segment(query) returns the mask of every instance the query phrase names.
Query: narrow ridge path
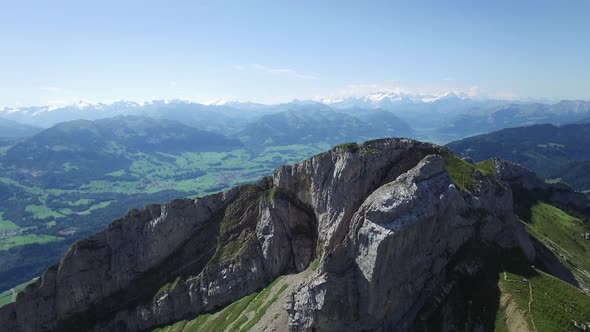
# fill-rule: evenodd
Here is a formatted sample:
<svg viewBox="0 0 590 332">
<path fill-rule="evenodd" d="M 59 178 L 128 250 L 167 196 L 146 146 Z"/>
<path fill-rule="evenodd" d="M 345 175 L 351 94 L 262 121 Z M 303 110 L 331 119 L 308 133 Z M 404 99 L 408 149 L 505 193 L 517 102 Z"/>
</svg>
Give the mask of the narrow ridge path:
<svg viewBox="0 0 590 332">
<path fill-rule="evenodd" d="M 532 310 L 532 306 L 534 298 L 533 297 L 533 290 L 531 282 L 527 279 L 524 279 L 528 282 L 529 288 L 529 297 L 528 310 L 531 318 L 532 326 L 534 331 L 537 331 L 535 324 L 533 315 Z"/>
</svg>

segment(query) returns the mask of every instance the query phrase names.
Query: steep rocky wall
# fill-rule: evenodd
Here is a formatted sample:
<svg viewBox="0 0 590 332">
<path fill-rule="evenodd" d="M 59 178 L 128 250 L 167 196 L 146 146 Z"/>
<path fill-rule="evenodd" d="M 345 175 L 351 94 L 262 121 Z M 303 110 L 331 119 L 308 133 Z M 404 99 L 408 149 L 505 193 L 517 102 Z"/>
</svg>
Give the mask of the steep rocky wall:
<svg viewBox="0 0 590 332">
<path fill-rule="evenodd" d="M 406 330 L 412 324 L 417 313 L 428 299 L 434 296 L 445 283 L 445 267 L 463 244 L 474 240 L 507 248 L 520 248 L 532 259 L 534 255 L 534 249 L 526 233 L 513 214 L 511 192 L 490 179 L 482 178 L 475 193 L 460 192 L 453 184 L 445 168 L 445 162 L 441 156 L 431 155 L 423 159 L 416 167 L 374 191 L 361 205 L 350 220 L 347 234 L 341 242 L 333 242 L 327 246 L 317 273 L 295 291 L 288 306 L 290 329 L 323 331 L 336 330 Z"/>
<path fill-rule="evenodd" d="M 187 264 L 182 261 L 171 265 L 170 257 L 196 241 L 205 245 L 196 249 L 199 254 L 206 254 L 215 243 L 214 231 L 209 222 L 230 201 L 238 194 L 239 188 L 230 191 L 197 200 L 176 200 L 162 206 L 156 205 L 148 206 L 143 211 L 132 210 L 125 218 L 115 221 L 103 231 L 90 238 L 79 241 L 73 245 L 60 261 L 53 266 L 36 282 L 19 295 L 17 302 L 0 310 L 0 318 L 11 317 L 5 321 L 15 327 L 10 330 L 36 331 L 60 329 L 67 329 L 69 325 L 88 324 L 88 318 L 97 319 L 107 318 L 111 310 L 124 307 L 145 299 L 147 293 L 155 290 L 168 279 L 167 273 Z"/>
</svg>

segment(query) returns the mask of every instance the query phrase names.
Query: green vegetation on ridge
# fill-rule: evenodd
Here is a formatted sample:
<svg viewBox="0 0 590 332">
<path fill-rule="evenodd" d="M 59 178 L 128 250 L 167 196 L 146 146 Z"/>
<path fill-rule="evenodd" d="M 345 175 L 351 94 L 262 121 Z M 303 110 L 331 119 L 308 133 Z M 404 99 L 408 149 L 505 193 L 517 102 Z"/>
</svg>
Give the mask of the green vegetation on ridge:
<svg viewBox="0 0 590 332">
<path fill-rule="evenodd" d="M 215 313 L 202 314 L 191 320 L 184 320 L 165 327 L 154 329 L 153 332 L 182 332 L 235 331 L 245 332 L 251 330 L 260 320 L 267 311 L 270 306 L 276 302 L 289 285 L 285 282 L 281 283 L 284 277 L 278 277 L 269 285 L 260 291 L 252 293 L 236 301 Z M 277 284 L 281 284 L 280 288 Z"/>
<path fill-rule="evenodd" d="M 570 215 L 564 211 L 551 205 L 542 202 L 538 202 L 530 207 L 530 215 L 523 215 L 522 217 L 529 233 L 558 255 L 558 257 L 562 262 L 570 271 L 583 280 L 590 284 L 590 240 L 585 239 L 586 233 L 590 233 L 590 227 L 581 220 Z"/>
<path fill-rule="evenodd" d="M 476 329 L 499 332 L 518 331 L 578 331 L 574 322 L 589 324 L 590 296 L 569 284 L 535 268 L 527 260 L 519 250 L 506 251 L 491 247 L 483 248 L 479 244 L 466 246 L 455 257 L 458 263 L 474 260 L 482 265 L 479 274 L 461 277 L 442 305 L 416 321 L 416 331 L 431 331 L 440 330 L 442 321 L 455 325 L 457 331 L 472 331 Z"/>
<path fill-rule="evenodd" d="M 442 154 L 445 160 L 446 169 L 454 183 L 455 183 L 460 190 L 471 190 L 478 182 L 476 172 L 478 172 L 485 176 L 487 176 L 495 173 L 495 165 L 493 160 L 489 160 L 481 163 L 472 164 L 460 158 L 449 152 L 443 151 Z"/>
</svg>

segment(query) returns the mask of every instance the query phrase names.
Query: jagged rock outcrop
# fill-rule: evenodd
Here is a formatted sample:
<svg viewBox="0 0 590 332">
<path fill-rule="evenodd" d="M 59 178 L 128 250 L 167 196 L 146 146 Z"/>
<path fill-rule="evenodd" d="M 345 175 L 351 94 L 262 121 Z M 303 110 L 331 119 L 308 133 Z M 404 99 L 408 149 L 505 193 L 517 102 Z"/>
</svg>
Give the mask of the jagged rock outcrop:
<svg viewBox="0 0 590 332">
<path fill-rule="evenodd" d="M 455 253 L 468 241 L 475 240 L 494 244 L 504 248 L 521 248 L 530 259 L 534 258 L 534 250 L 525 232 L 513 214 L 511 192 L 497 187 L 497 183 L 484 178 L 475 195 L 460 192 L 453 184 L 444 166 L 444 160 L 441 156 L 429 155 L 415 167 L 391 182 L 384 184 L 367 197 L 351 219 L 344 239 L 325 248 L 326 253 L 318 272 L 307 284 L 302 284 L 293 296 L 289 306 L 290 316 L 290 327 L 295 330 L 407 330 L 418 311 L 445 283 L 445 268 Z"/>
<path fill-rule="evenodd" d="M 568 185 L 564 183 L 548 183 L 541 179 L 532 171 L 522 165 L 508 161 L 499 159 L 495 162 L 498 178 L 508 183 L 512 188 L 516 196 L 522 194 L 522 191 L 531 192 L 535 195 L 534 199 L 544 200 L 556 205 L 577 215 L 581 215 L 586 217 L 590 217 L 590 204 L 587 196 L 574 190 Z"/>
<path fill-rule="evenodd" d="M 279 275 L 303 271 L 315 259 L 319 259 L 319 267 L 308 280 L 296 287 L 288 306 L 290 330 L 376 330 L 407 329 L 424 303 L 447 284 L 446 265 L 466 242 L 478 242 L 502 248 L 520 248 L 531 260 L 535 253 L 529 239 L 513 213 L 511 190 L 474 169 L 471 175 L 477 179 L 476 187 L 459 191 L 447 169 L 447 158 L 456 158 L 443 148 L 407 139 L 384 139 L 357 145 L 343 145 L 292 166 L 283 166 L 256 184 L 241 186 L 225 192 L 193 200 L 185 199 L 134 211 L 91 238 L 77 242 L 61 260 L 19 296 L 17 302 L 0 309 L 0 326 L 11 331 L 142 331 L 220 308 L 268 284 Z"/>
</svg>

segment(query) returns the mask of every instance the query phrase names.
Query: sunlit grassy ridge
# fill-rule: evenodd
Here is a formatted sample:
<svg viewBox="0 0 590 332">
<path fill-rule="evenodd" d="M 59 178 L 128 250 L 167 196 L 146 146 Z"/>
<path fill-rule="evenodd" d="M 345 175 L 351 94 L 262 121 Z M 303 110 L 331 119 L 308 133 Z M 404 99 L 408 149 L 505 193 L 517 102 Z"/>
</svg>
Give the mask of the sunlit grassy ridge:
<svg viewBox="0 0 590 332">
<path fill-rule="evenodd" d="M 481 171 L 483 175 L 491 175 L 496 173 L 495 163 L 494 159 L 488 159 L 488 160 L 476 163 L 475 162 L 475 166 Z"/>
<path fill-rule="evenodd" d="M 495 173 L 495 165 L 493 160 L 488 160 L 480 163 L 474 164 L 468 162 L 445 150 L 441 153 L 445 160 L 446 169 L 454 183 L 455 183 L 460 190 L 470 190 L 474 188 L 478 182 L 478 179 L 476 173 L 478 172 L 485 176 L 491 175 Z"/>
</svg>

